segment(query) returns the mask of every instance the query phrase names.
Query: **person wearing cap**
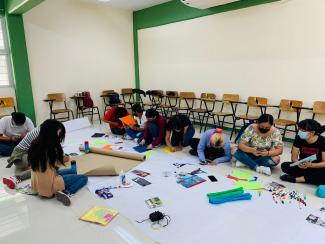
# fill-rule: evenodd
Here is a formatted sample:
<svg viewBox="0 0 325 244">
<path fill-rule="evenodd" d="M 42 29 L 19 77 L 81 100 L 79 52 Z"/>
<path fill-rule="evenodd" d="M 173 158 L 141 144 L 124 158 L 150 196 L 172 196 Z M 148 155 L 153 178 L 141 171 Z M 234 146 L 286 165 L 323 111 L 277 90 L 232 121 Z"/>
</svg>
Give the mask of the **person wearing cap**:
<svg viewBox="0 0 325 244">
<path fill-rule="evenodd" d="M 194 138 L 190 141 L 190 145 L 192 149 L 190 150 L 190 154 L 194 155 L 199 157 L 199 160 L 201 164 L 217 165 L 219 163 L 229 162 L 231 159 L 231 145 L 229 140 L 226 137 L 225 138 L 221 129 L 217 128 L 218 129 L 211 129 L 206 131 L 200 138 L 202 139 Z"/>
<path fill-rule="evenodd" d="M 3 156 L 9 156 L 11 155 L 13 150 L 26 135 L 26 134 L 34 129 L 34 126 L 32 120 L 27 117 L 26 117 L 24 113 L 18 112 L 14 112 L 10 116 L 6 116 L 0 119 L 0 154 Z"/>
<path fill-rule="evenodd" d="M 105 113 L 103 121 L 109 124 L 112 133 L 118 135 L 124 135 L 126 131 L 125 132 L 125 127 L 121 121 L 118 119 L 129 115 L 128 111 L 123 107 L 119 107 L 120 101 L 118 94 L 114 94 L 109 97 L 109 103 L 111 108 L 106 111 L 108 112 Z"/>
</svg>

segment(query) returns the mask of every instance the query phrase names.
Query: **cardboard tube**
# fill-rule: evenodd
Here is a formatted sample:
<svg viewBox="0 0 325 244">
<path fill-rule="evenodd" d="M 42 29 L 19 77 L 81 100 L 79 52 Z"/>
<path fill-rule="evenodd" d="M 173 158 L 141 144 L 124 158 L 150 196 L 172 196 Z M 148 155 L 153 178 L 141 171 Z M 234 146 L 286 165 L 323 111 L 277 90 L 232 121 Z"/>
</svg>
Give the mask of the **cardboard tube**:
<svg viewBox="0 0 325 244">
<path fill-rule="evenodd" d="M 104 155 L 112 156 L 122 158 L 130 159 L 140 161 L 144 161 L 146 158 L 146 156 L 142 154 L 136 153 L 125 152 L 121 151 L 107 150 L 102 149 L 93 147 L 90 147 L 89 149 L 91 153 L 99 154 Z M 84 151 L 84 148 L 81 144 L 79 148 L 80 151 Z"/>
</svg>

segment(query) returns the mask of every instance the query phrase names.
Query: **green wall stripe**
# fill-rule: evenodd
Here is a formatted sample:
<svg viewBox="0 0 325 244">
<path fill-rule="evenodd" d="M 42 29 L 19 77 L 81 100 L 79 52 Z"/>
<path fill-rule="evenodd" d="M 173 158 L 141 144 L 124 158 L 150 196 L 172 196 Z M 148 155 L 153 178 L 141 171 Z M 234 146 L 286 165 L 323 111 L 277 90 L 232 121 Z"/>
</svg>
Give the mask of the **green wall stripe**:
<svg viewBox="0 0 325 244">
<path fill-rule="evenodd" d="M 134 12 L 134 23 L 136 29 L 141 29 L 153 27 L 182 21 L 201 17 L 215 14 L 223 12 L 235 10 L 249 7 L 257 5 L 269 3 L 274 2 L 280 0 L 243 0 L 203 10 L 190 7 L 185 5 L 178 0 L 173 0 L 173 1 L 154 6 L 152 7 Z"/>
<path fill-rule="evenodd" d="M 5 11 L 4 4 L 4 0 L 0 0 L 0 14 L 3 15 L 4 15 Z"/>
<path fill-rule="evenodd" d="M 138 32 L 136 28 L 135 27 L 135 22 L 134 18 L 135 12 L 133 14 L 133 29 L 134 47 L 134 58 L 135 76 L 135 87 L 138 89 L 140 89 L 139 69 L 139 65 L 138 48 Z"/>
<path fill-rule="evenodd" d="M 25 13 L 45 0 L 9 0 L 8 3 L 8 13 L 13 14 L 21 14 Z"/>
<path fill-rule="evenodd" d="M 14 81 L 16 96 L 18 110 L 24 113 L 35 122 L 35 111 L 34 106 L 33 97 L 29 67 L 27 50 L 24 30 L 23 19 L 21 15 L 11 15 L 6 11 L 5 15 L 9 41 L 9 45 L 10 47 Z"/>
<path fill-rule="evenodd" d="M 148 28 L 169 24 L 215 14 L 249 7 L 257 5 L 269 3 L 274 2 L 280 0 L 242 0 L 238 2 L 231 3 L 203 10 L 192 8 L 181 3 L 180 0 L 173 0 L 173 1 L 154 6 L 149 8 L 133 12 L 133 21 L 134 43 L 134 47 L 135 81 L 135 87 L 140 88 L 139 60 L 138 49 L 138 30 Z"/>
</svg>

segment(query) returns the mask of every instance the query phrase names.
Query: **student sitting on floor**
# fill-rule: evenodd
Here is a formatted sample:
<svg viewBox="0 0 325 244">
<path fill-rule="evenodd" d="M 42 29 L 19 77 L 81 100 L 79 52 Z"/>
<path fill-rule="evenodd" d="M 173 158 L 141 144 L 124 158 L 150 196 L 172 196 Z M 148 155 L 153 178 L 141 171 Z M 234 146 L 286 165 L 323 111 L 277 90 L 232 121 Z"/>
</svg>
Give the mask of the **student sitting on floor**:
<svg viewBox="0 0 325 244">
<path fill-rule="evenodd" d="M 0 154 L 4 156 L 10 156 L 15 146 L 17 146 L 20 141 L 24 138 L 27 133 L 34 129 L 34 127 L 33 122 L 22 113 L 20 112 L 14 112 L 10 116 L 6 116 L 0 119 Z"/>
<path fill-rule="evenodd" d="M 317 121 L 311 119 L 307 119 L 302 121 L 298 123 L 299 130 L 298 134 L 295 139 L 293 145 L 291 153 L 291 158 L 292 162 L 284 162 L 281 166 L 282 170 L 285 174 L 280 177 L 281 180 L 286 181 L 293 183 L 308 183 L 318 185 L 325 185 L 325 138 L 321 135 L 325 130 L 325 126 L 321 126 Z M 297 166 L 290 167 L 290 164 L 315 154 L 317 155 L 317 159 L 314 161 L 310 161 L 302 163 Z"/>
<path fill-rule="evenodd" d="M 138 142 L 139 142 L 143 139 L 144 133 L 144 126 L 147 120 L 145 115 L 143 109 L 140 104 L 137 103 L 132 106 L 132 110 L 133 116 L 137 123 L 137 125 L 133 126 L 129 126 L 126 128 L 126 132 L 129 138 L 127 139 L 134 139 Z"/>
<path fill-rule="evenodd" d="M 195 133 L 195 130 L 190 120 L 187 115 L 182 114 L 178 114 L 171 117 L 166 126 L 166 132 L 165 141 L 167 146 L 169 147 L 171 152 L 181 151 L 183 148 L 189 146 L 190 142 L 193 137 Z"/>
<path fill-rule="evenodd" d="M 144 137 L 142 141 L 141 140 L 140 145 L 147 145 L 147 149 L 151 149 L 157 146 L 162 143 L 165 135 L 165 129 L 166 121 L 164 117 L 159 114 L 156 110 L 152 109 L 148 109 L 145 114 L 147 119 L 147 121 L 145 125 Z"/>
<path fill-rule="evenodd" d="M 201 139 L 193 138 L 190 142 L 191 149 L 189 153 L 195 156 L 198 156 L 201 164 L 217 165 L 218 163 L 229 162 L 231 159 L 231 150 L 230 145 L 231 145 L 229 140 L 223 136 L 221 129 L 217 128 L 218 129 L 211 129 L 206 131 L 201 137 Z"/>
<path fill-rule="evenodd" d="M 123 124 L 119 119 L 128 115 L 130 114 L 127 111 L 124 107 L 118 107 L 118 104 L 120 104 L 120 100 L 118 96 L 119 95 L 113 95 L 109 97 L 109 103 L 111 107 L 112 108 L 108 109 L 104 117 L 103 121 L 109 124 L 112 133 L 118 135 L 124 135 L 125 133 L 125 128 Z"/>
<path fill-rule="evenodd" d="M 40 130 L 40 126 L 39 126 L 30 131 L 14 149 L 10 157 L 7 161 L 8 161 L 8 165 L 5 167 L 9 168 L 14 164 L 16 168 L 19 172 L 15 174 L 15 176 L 8 177 L 4 177 L 3 179 L 3 183 L 9 187 L 11 189 L 15 189 L 16 185 L 22 181 L 26 180 L 31 178 L 31 174 L 30 165 L 27 159 L 27 153 L 30 147 L 32 142 L 38 137 Z M 60 122 L 56 120 L 52 120 L 53 123 L 57 123 L 58 126 L 63 130 L 64 130 L 64 125 Z M 69 160 L 69 156 L 64 156 L 64 162 L 68 162 Z"/>
<path fill-rule="evenodd" d="M 41 126 L 39 135 L 32 143 L 28 151 L 28 161 L 30 162 L 32 170 L 31 178 L 32 190 L 41 196 L 51 198 L 55 194 L 56 199 L 60 201 L 67 206 L 71 205 L 70 195 L 75 193 L 87 183 L 88 179 L 85 175 L 77 175 L 76 167 L 72 165 L 71 169 L 63 169 L 58 171 L 59 167 L 64 166 L 64 161 L 63 150 L 61 144 L 65 137 L 65 129 L 60 126 L 59 124 L 52 120 L 46 120 Z"/>
<path fill-rule="evenodd" d="M 270 167 L 276 166 L 280 161 L 279 155 L 281 155 L 283 151 L 283 145 L 282 138 L 281 134 L 279 130 L 273 126 L 273 116 L 268 114 L 263 114 L 258 118 L 257 123 L 252 124 L 247 127 L 243 133 L 240 140 L 237 151 L 234 156 L 237 160 L 246 165 L 257 172 L 262 173 L 267 175 L 271 175 L 271 171 Z"/>
</svg>

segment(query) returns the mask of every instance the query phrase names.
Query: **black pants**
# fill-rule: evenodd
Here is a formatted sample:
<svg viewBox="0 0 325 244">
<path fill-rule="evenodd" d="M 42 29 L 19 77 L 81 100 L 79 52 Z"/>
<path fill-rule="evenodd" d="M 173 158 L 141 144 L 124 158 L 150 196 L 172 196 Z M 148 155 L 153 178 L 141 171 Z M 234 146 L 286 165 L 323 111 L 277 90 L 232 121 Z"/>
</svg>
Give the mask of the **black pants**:
<svg viewBox="0 0 325 244">
<path fill-rule="evenodd" d="M 124 135 L 126 133 L 125 128 L 121 128 L 115 127 L 116 128 L 111 128 L 111 132 L 116 135 Z"/>
<path fill-rule="evenodd" d="M 297 166 L 291 167 L 290 168 L 290 164 L 293 162 L 285 162 L 281 164 L 281 168 L 284 173 L 297 177 L 299 177 L 304 176 L 306 183 L 308 183 L 316 185 L 324 185 L 325 183 L 325 168 L 321 168 L 317 169 L 313 168 L 302 169 Z"/>
<path fill-rule="evenodd" d="M 206 147 L 204 150 L 205 158 L 211 161 L 212 161 L 217 158 L 219 158 L 225 156 L 225 153 L 223 148 Z M 191 147 L 194 151 L 196 156 L 198 155 L 197 153 L 197 149 L 200 139 L 196 138 L 192 138 L 190 142 L 190 145 Z"/>
</svg>

